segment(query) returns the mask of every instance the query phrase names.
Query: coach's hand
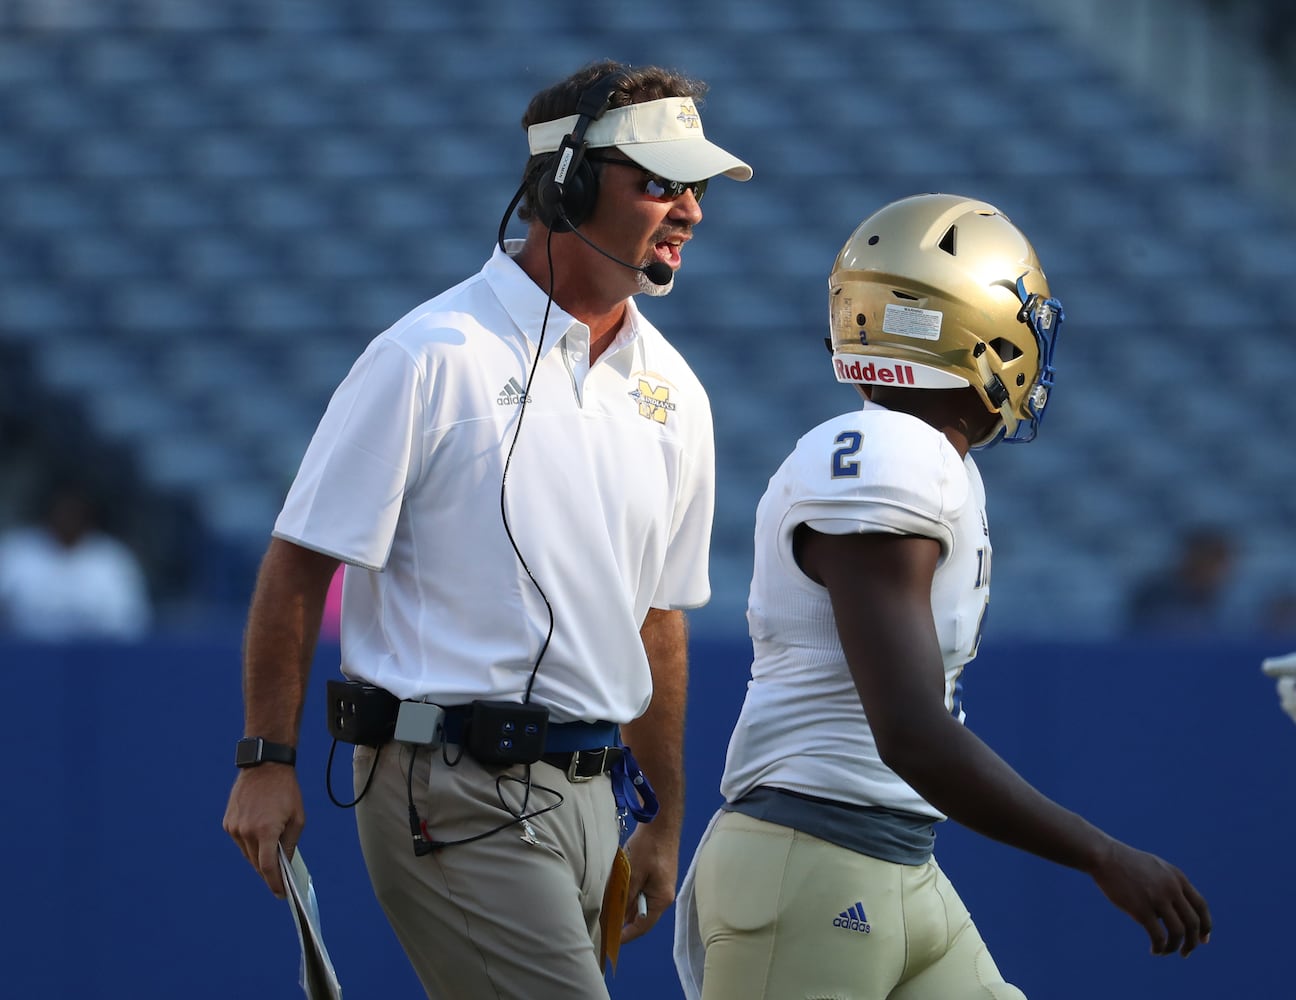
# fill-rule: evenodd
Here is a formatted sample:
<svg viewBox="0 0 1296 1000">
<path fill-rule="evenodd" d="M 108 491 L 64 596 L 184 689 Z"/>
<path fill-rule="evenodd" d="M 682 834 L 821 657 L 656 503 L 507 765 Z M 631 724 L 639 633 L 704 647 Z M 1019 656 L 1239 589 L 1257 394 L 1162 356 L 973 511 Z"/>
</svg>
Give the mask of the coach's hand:
<svg viewBox="0 0 1296 1000">
<path fill-rule="evenodd" d="M 1208 942 L 1213 927 L 1206 901 L 1179 869 L 1158 857 L 1113 840 L 1090 874 L 1108 899 L 1142 925 L 1149 935 L 1153 954 L 1166 955 L 1178 952 L 1185 957 L 1199 945 Z"/>
<path fill-rule="evenodd" d="M 278 860 L 277 845 L 282 844 L 286 855 L 291 859 L 305 822 L 304 807 L 295 769 L 291 766 L 275 763 L 267 763 L 241 770 L 232 788 L 223 822 L 224 829 L 233 839 L 245 857 L 259 873 L 276 897 L 285 898 L 285 891 Z"/>
<path fill-rule="evenodd" d="M 654 823 L 639 825 L 626 843 L 626 849 L 631 865 L 631 879 L 621 935 L 622 943 L 633 940 L 647 932 L 674 901 L 678 868 L 679 841 L 667 825 Z M 638 912 L 637 902 L 640 892 L 646 897 L 647 913 L 641 916 Z"/>
</svg>

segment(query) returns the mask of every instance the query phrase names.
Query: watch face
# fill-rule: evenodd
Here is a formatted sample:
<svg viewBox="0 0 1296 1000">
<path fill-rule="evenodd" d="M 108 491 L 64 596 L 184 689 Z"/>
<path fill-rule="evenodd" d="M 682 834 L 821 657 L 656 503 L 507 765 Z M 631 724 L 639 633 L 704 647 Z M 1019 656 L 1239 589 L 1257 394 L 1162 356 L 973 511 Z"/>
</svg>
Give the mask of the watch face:
<svg viewBox="0 0 1296 1000">
<path fill-rule="evenodd" d="M 294 746 L 270 742 L 260 737 L 248 737 L 239 740 L 236 745 L 236 766 L 243 768 L 257 766 L 267 762 L 279 763 L 291 766 L 295 765 L 296 753 Z"/>
<path fill-rule="evenodd" d="M 236 766 L 241 767 L 251 766 L 260 763 L 262 759 L 261 753 L 262 741 L 257 738 L 245 738 L 239 740 L 236 746 Z"/>
</svg>

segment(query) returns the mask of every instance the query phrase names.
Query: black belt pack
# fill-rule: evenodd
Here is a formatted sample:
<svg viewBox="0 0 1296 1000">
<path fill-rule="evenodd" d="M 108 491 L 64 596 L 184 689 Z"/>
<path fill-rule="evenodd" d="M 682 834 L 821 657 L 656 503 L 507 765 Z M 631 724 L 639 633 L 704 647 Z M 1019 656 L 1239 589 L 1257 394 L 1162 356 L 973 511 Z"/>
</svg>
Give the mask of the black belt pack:
<svg viewBox="0 0 1296 1000">
<path fill-rule="evenodd" d="M 382 688 L 352 680 L 328 680 L 326 687 L 327 717 L 328 733 L 336 740 L 356 745 L 379 747 L 393 739 L 401 700 Z"/>
<path fill-rule="evenodd" d="M 565 771 L 570 781 L 584 781 L 610 771 L 622 757 L 616 725 L 609 723 L 549 724 L 548 707 L 526 703 L 483 700 L 445 708 L 418 701 L 402 701 L 385 689 L 353 680 L 329 680 L 326 687 L 328 733 L 337 741 L 377 748 L 395 739 L 420 745 L 438 746 L 442 743 L 459 744 L 477 761 L 490 765 L 530 764 L 542 760 Z"/>
</svg>

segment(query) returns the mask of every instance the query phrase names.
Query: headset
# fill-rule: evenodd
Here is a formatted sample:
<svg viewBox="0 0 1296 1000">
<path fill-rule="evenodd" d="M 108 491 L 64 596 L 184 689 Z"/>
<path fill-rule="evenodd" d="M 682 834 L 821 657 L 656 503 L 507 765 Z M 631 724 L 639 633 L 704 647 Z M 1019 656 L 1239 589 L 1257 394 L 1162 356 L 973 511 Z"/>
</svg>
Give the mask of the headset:
<svg viewBox="0 0 1296 1000">
<path fill-rule="evenodd" d="M 673 269 L 659 260 L 642 266 L 619 258 L 591 241 L 578 229 L 594 211 L 599 195 L 598 175 L 586 156 L 587 148 L 584 137 L 589 127 L 607 111 L 613 94 L 622 83 L 630 87 L 630 79 L 623 70 L 608 75 L 582 91 L 577 103 L 577 122 L 546 162 L 538 181 L 535 202 L 532 209 L 537 219 L 553 234 L 570 232 L 603 256 L 625 267 L 642 273 L 652 283 L 659 286 L 669 285 L 673 279 Z M 527 183 L 524 178 L 501 218 L 497 238 L 498 247 L 504 251 L 506 227 L 526 191 Z"/>
<path fill-rule="evenodd" d="M 598 199 L 598 176 L 585 155 L 587 149 L 584 138 L 589 126 L 607 111 L 612 96 L 620 85 L 629 81 L 625 73 L 615 72 L 596 82 L 581 93 L 577 105 L 578 120 L 570 133 L 565 136 L 551 158 L 539 180 L 535 210 L 537 217 L 553 232 L 565 232 L 573 230 L 585 222 L 593 211 Z"/>
</svg>

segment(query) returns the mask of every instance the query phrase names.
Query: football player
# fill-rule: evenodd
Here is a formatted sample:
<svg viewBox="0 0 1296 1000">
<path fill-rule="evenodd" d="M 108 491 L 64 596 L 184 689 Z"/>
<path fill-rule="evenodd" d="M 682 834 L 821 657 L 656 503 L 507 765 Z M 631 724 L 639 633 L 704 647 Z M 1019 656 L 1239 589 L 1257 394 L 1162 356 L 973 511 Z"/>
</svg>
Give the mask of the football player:
<svg viewBox="0 0 1296 1000">
<path fill-rule="evenodd" d="M 963 725 L 959 676 L 978 650 L 993 564 L 982 481 L 969 452 L 1001 441 L 1026 442 L 1036 437 L 1054 381 L 1053 352 L 1063 315 L 1029 240 L 1002 212 L 985 202 L 947 194 L 926 194 L 895 201 L 864 220 L 841 249 L 829 279 L 832 363 L 837 379 L 861 387 L 863 408 L 829 420 L 803 436 L 770 481 L 756 514 L 754 571 L 747 614 L 754 652 L 750 684 L 730 743 L 721 788 L 725 800 L 698 847 L 677 904 L 676 963 L 689 1000 L 807 997 L 908 1000 L 1023 997 L 1002 977 L 962 902 L 933 857 L 934 825 L 948 817 L 986 836 L 1089 874 L 1109 900 L 1144 926 L 1155 954 L 1189 953 L 1210 937 L 1211 919 L 1203 897 L 1175 866 L 1113 838 L 1038 792 Z"/>
</svg>

